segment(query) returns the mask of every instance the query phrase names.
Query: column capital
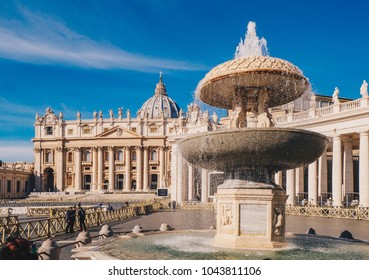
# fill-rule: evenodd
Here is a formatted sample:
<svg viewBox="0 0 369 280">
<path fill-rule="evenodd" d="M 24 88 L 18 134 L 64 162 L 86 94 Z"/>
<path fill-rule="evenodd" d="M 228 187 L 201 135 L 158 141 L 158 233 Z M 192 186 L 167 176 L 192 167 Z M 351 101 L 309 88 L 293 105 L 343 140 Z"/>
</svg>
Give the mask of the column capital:
<svg viewBox="0 0 369 280">
<path fill-rule="evenodd" d="M 108 151 L 114 151 L 115 149 L 115 147 L 113 146 L 109 146 L 108 149 Z"/>
<path fill-rule="evenodd" d="M 360 131 L 359 133 L 361 138 L 362 135 L 363 136 L 369 136 L 369 131 L 367 130 L 363 131 Z"/>
<path fill-rule="evenodd" d="M 34 150 L 33 148 L 34 152 L 39 153 L 43 150 L 40 148 L 34 148 Z"/>
<path fill-rule="evenodd" d="M 63 147 L 58 147 L 54 149 L 58 152 L 64 152 L 66 149 Z"/>
</svg>

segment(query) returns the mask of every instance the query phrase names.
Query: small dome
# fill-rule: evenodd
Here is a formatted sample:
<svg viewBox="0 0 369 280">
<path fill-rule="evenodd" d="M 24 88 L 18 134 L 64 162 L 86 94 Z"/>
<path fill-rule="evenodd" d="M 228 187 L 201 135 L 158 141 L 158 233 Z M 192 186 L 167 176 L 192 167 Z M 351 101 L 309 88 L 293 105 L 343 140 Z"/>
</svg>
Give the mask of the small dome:
<svg viewBox="0 0 369 280">
<path fill-rule="evenodd" d="M 143 119 L 147 113 L 148 118 L 157 118 L 161 116 L 163 112 L 164 118 L 178 118 L 179 116 L 180 108 L 175 101 L 170 98 L 167 94 L 165 85 L 162 80 L 162 74 L 160 73 L 159 81 L 156 85 L 155 92 L 154 96 L 148 99 L 142 106 L 140 110 Z"/>
</svg>

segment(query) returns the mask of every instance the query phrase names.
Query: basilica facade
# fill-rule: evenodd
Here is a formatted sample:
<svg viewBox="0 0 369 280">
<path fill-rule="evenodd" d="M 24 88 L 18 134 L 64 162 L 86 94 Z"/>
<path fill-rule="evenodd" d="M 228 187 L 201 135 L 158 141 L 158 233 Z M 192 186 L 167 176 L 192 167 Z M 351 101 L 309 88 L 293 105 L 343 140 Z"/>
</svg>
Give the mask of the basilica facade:
<svg viewBox="0 0 369 280">
<path fill-rule="evenodd" d="M 155 88 L 154 95 L 145 102 L 134 117 L 128 109 L 125 113 L 120 107 L 116 113 L 111 109 L 108 116 L 104 116 L 102 112 L 94 112 L 91 119 L 83 119 L 78 111 L 75 120 L 65 120 L 62 112 L 55 114 L 51 108 L 47 108 L 44 116 L 36 115 L 34 145 L 35 188 L 37 192 L 51 192 L 56 191 L 72 193 L 85 192 L 157 193 L 158 189 L 165 190 L 162 194 L 167 195 L 171 193 L 170 188 L 173 184 L 172 163 L 172 141 L 179 135 L 210 130 L 211 126 L 207 112 L 202 113 L 197 105 L 191 104 L 186 113 L 168 96 L 166 88 L 161 76 Z"/>
</svg>

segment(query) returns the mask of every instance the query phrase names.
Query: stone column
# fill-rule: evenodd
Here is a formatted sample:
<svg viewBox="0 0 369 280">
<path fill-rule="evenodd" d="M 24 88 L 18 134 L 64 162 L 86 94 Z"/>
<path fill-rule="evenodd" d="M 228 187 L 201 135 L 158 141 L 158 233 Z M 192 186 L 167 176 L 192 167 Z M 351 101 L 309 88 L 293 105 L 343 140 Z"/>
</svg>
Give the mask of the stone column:
<svg viewBox="0 0 369 280">
<path fill-rule="evenodd" d="M 283 182 L 282 179 L 283 179 L 282 176 L 282 171 L 279 171 L 275 173 L 275 180 L 274 180 L 276 184 L 282 187 Z"/>
<path fill-rule="evenodd" d="M 319 159 L 319 167 L 318 186 L 318 194 L 321 195 L 328 192 L 328 181 L 327 166 L 327 162 L 326 151 L 324 151 L 324 152 Z"/>
<path fill-rule="evenodd" d="M 144 168 L 143 175 L 143 191 L 148 191 L 149 189 L 149 158 L 148 154 L 149 150 L 149 147 L 144 147 L 144 151 L 143 164 Z"/>
<path fill-rule="evenodd" d="M 182 166 L 183 170 L 182 177 L 182 185 L 180 185 L 181 190 L 182 194 L 182 201 L 188 201 L 189 199 L 189 187 L 188 189 L 189 182 L 188 178 L 189 179 L 188 175 L 189 167 L 188 162 L 182 157 L 182 162 L 183 162 Z"/>
<path fill-rule="evenodd" d="M 351 140 L 344 142 L 344 164 L 343 181 L 345 195 L 346 194 L 354 191 L 354 185 L 353 164 L 353 155 L 352 144 Z"/>
<path fill-rule="evenodd" d="M 98 163 L 97 180 L 97 188 L 98 190 L 102 190 L 103 188 L 103 168 L 104 164 L 103 153 L 103 149 L 102 147 L 98 147 Z"/>
<path fill-rule="evenodd" d="M 189 163 L 187 163 L 188 175 L 187 179 L 188 181 L 188 199 L 186 200 L 191 200 L 194 196 L 194 166 Z"/>
<path fill-rule="evenodd" d="M 289 205 L 293 205 L 295 204 L 294 199 L 295 201 L 295 169 L 291 169 L 286 171 L 286 177 L 287 175 L 286 182 L 286 193 L 288 196 L 286 203 Z"/>
<path fill-rule="evenodd" d="M 131 189 L 131 150 L 129 146 L 126 146 L 125 149 L 125 178 L 124 191 L 130 191 Z"/>
<path fill-rule="evenodd" d="M 142 191 L 143 187 L 142 180 L 143 175 L 142 172 L 143 159 L 142 158 L 142 146 L 138 146 L 140 147 L 137 147 L 136 159 L 137 163 L 136 182 L 136 190 L 138 191 Z"/>
<path fill-rule="evenodd" d="M 318 195 L 317 174 L 317 161 L 316 161 L 308 165 L 308 203 L 311 205 L 315 206 L 317 205 Z"/>
<path fill-rule="evenodd" d="M 160 159 L 159 166 L 159 177 L 158 188 L 164 187 L 163 185 L 165 173 L 165 147 L 159 147 L 159 161 Z"/>
<path fill-rule="evenodd" d="M 76 149 L 75 147 L 75 189 L 77 190 L 81 190 L 81 184 L 82 180 L 81 175 L 82 177 L 81 170 L 81 162 L 82 164 L 81 157 L 81 148 L 77 147 Z"/>
<path fill-rule="evenodd" d="M 172 146 L 171 153 L 171 201 L 177 201 L 177 197 L 178 193 L 177 189 L 178 183 L 178 165 L 177 167 L 178 162 L 178 158 L 177 153 L 178 149 L 177 144 L 173 144 Z"/>
<path fill-rule="evenodd" d="M 92 186 L 92 190 L 95 190 L 95 192 L 98 188 L 98 175 L 97 177 L 98 171 L 98 154 L 97 147 L 93 147 L 92 150 Z"/>
<path fill-rule="evenodd" d="M 369 167 L 369 144 L 368 140 L 369 136 L 368 131 L 365 131 L 360 133 L 359 163 L 359 197 L 360 201 L 359 205 L 363 207 L 369 207 L 369 177 L 368 173 Z"/>
<path fill-rule="evenodd" d="M 115 170 L 114 151 L 114 147 L 110 147 L 108 148 L 109 150 L 109 185 L 108 189 L 109 191 L 113 191 L 114 190 L 115 182 Z"/>
<path fill-rule="evenodd" d="M 177 191 L 177 202 L 182 202 L 184 198 L 183 197 L 183 176 L 184 178 L 183 172 L 184 174 L 183 166 L 184 166 L 183 162 L 183 158 L 179 151 L 178 150 L 177 156 L 178 160 L 177 158 L 177 187 L 176 185 Z"/>
<path fill-rule="evenodd" d="M 30 190 L 33 192 L 35 188 L 35 191 L 41 191 L 42 184 L 41 181 L 41 176 L 42 172 L 41 165 L 42 160 L 41 159 L 41 149 L 39 148 L 34 148 L 34 159 L 35 177 L 35 184 L 34 189 Z M 5 190 L 5 183 L 4 185 L 3 184 Z"/>
<path fill-rule="evenodd" d="M 59 191 L 63 191 L 64 189 L 64 178 L 65 174 L 64 169 L 65 164 L 64 159 L 64 148 L 60 147 L 59 147 L 57 148 L 56 149 L 56 163 L 57 181 L 56 186 Z"/>
<path fill-rule="evenodd" d="M 304 191 L 304 167 L 300 167 L 295 169 L 295 188 L 296 196 L 299 193 L 303 193 Z"/>
<path fill-rule="evenodd" d="M 342 167 L 341 144 L 341 140 L 340 136 L 337 136 L 333 137 L 333 150 L 332 171 L 332 197 L 333 203 L 332 201 L 333 206 L 340 207 L 342 206 Z"/>
<path fill-rule="evenodd" d="M 207 169 L 201 169 L 201 202 L 208 202 L 208 196 L 209 192 L 208 187 L 209 189 L 208 182 L 208 173 L 209 173 Z"/>
</svg>

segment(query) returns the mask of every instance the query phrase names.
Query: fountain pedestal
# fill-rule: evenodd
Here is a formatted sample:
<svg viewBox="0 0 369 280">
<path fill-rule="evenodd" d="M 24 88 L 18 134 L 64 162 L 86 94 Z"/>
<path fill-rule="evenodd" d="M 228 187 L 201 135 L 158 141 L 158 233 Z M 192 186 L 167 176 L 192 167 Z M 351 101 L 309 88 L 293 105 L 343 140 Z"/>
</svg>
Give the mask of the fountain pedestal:
<svg viewBox="0 0 369 280">
<path fill-rule="evenodd" d="M 282 247 L 284 243 L 285 229 L 285 204 L 287 197 L 284 190 L 269 188 L 229 188 L 229 185 L 233 183 L 239 187 L 243 184 L 247 186 L 249 182 L 254 186 L 256 182 L 251 182 L 240 180 L 226 180 L 224 184 L 219 186 L 216 194 L 217 218 L 217 232 L 214 241 L 216 245 L 220 246 L 243 249 L 269 249 Z"/>
</svg>

